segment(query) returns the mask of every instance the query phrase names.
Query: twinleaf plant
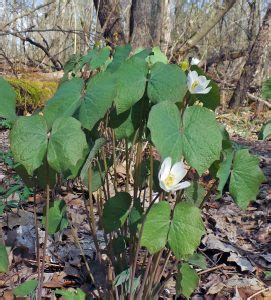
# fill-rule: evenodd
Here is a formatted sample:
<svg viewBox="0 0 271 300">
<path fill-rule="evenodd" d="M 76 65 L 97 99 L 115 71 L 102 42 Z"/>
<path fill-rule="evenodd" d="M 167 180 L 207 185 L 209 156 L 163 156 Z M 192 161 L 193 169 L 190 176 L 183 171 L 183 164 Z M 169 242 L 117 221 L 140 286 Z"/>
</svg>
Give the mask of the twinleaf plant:
<svg viewBox="0 0 271 300">
<path fill-rule="evenodd" d="M 200 209 L 211 193 L 201 183 L 201 175 L 208 174 L 213 177 L 211 190 L 219 198 L 226 192 L 230 192 L 236 204 L 245 210 L 251 201 L 255 200 L 261 183 L 264 179 L 257 157 L 250 154 L 248 150 L 235 150 L 225 129 L 218 124 L 214 110 L 219 104 L 219 90 L 217 84 L 212 80 L 197 66 L 198 60 L 194 59 L 191 65 L 187 62 L 184 69 L 174 64 L 169 64 L 165 56 L 157 47 L 152 49 L 139 49 L 132 54 L 130 44 L 113 49 L 96 47 L 84 56 L 75 55 L 65 64 L 63 77 L 54 97 L 47 102 L 43 110 L 35 112 L 30 116 L 15 116 L 15 94 L 11 87 L 4 79 L 0 79 L 0 116 L 11 122 L 10 143 L 19 174 L 34 192 L 44 191 L 45 205 L 42 223 L 46 232 L 43 252 L 45 257 L 47 236 L 70 226 L 76 235 L 72 221 L 67 219 L 66 204 L 57 193 L 65 180 L 75 179 L 80 183 L 84 197 L 88 189 L 88 218 L 97 253 L 97 258 L 107 270 L 105 277 L 107 284 L 100 286 L 88 264 L 89 280 L 94 286 L 93 295 L 104 298 L 129 299 L 157 299 L 161 296 L 168 281 L 175 277 L 177 294 L 189 298 L 200 281 L 197 271 L 206 265 L 197 250 L 205 231 Z M 39 269 L 38 299 L 41 295 L 44 271 L 44 259 Z M 97 234 L 98 230 L 104 233 L 102 242 Z M 119 176 L 119 168 L 125 169 L 124 176 Z M 66 297 L 70 293 L 56 291 Z M 86 297 L 80 292 L 80 299 Z"/>
</svg>

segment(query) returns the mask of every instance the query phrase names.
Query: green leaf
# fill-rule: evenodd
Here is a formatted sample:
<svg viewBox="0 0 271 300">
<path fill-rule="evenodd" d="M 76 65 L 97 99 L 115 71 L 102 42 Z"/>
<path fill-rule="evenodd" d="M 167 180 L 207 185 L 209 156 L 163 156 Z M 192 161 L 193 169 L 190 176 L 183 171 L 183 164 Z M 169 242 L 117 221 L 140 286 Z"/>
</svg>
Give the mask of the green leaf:
<svg viewBox="0 0 271 300">
<path fill-rule="evenodd" d="M 188 263 L 183 263 L 182 265 L 178 267 L 178 271 L 176 283 L 176 289 L 177 295 L 178 295 L 182 294 L 184 297 L 189 298 L 197 287 L 199 283 L 199 276 L 198 276 L 196 271 L 191 267 L 190 267 Z"/>
<path fill-rule="evenodd" d="M 209 168 L 214 161 L 219 159 L 222 146 L 222 136 L 218 125 L 215 119 L 215 114 L 208 109 L 198 106 L 188 107 L 185 111 L 183 117 L 182 124 L 181 126 L 180 112 L 175 104 L 168 102 L 162 102 L 152 107 L 149 118 L 148 127 L 150 128 L 152 140 L 159 152 L 163 158 L 170 157 L 175 161 L 180 161 L 182 154 L 192 168 L 196 169 L 200 175 Z"/>
<path fill-rule="evenodd" d="M 9 265 L 8 254 L 6 248 L 3 244 L 0 244 L 0 273 L 6 273 L 8 270 Z"/>
<path fill-rule="evenodd" d="M 12 290 L 13 294 L 18 297 L 22 297 L 27 296 L 34 292 L 38 285 L 38 281 L 34 279 L 26 281 L 24 283 L 17 287 Z"/>
<path fill-rule="evenodd" d="M 24 166 L 30 176 L 35 170 L 40 167 L 43 161 L 46 152 L 48 139 L 47 136 L 47 127 L 45 119 L 41 116 L 37 115 L 34 115 L 29 117 L 22 117 L 18 118 L 13 127 L 10 133 L 10 138 L 11 148 L 15 161 L 20 163 Z"/>
<path fill-rule="evenodd" d="M 80 108 L 79 115 L 79 119 L 81 122 L 83 127 L 89 130 L 91 130 L 98 121 L 103 118 L 107 110 L 111 107 L 113 102 L 116 97 L 117 93 L 117 88 L 115 79 L 110 73 L 104 72 L 103 73 L 99 73 L 92 78 L 88 84 L 86 91 L 86 94 Z"/>
<path fill-rule="evenodd" d="M 116 256 L 120 255 L 120 254 L 125 252 L 126 248 L 126 242 L 124 236 L 119 236 L 115 238 L 113 238 L 112 243 L 112 251 L 114 256 Z"/>
<path fill-rule="evenodd" d="M 61 295 L 66 300 L 85 300 L 86 298 L 86 296 L 84 292 L 79 288 L 74 291 L 64 290 L 56 289 L 55 294 Z"/>
<path fill-rule="evenodd" d="M 205 269 L 207 269 L 207 264 L 205 256 L 199 253 L 194 253 L 188 260 L 189 263 L 204 270 Z"/>
<path fill-rule="evenodd" d="M 92 70 L 94 70 L 100 67 L 105 64 L 105 63 L 108 59 L 110 54 L 110 48 L 106 46 L 107 47 L 105 47 L 101 49 L 97 49 L 94 55 L 89 63 L 91 71 Z"/>
<path fill-rule="evenodd" d="M 132 57 L 122 63 L 118 70 L 113 74 L 117 80 L 118 90 L 118 95 L 115 102 L 118 114 L 124 112 L 130 109 L 130 107 L 142 98 L 144 94 L 145 90 L 146 82 L 146 78 L 148 70 L 146 61 L 142 59 L 136 57 Z"/>
<path fill-rule="evenodd" d="M 48 232 L 49 234 L 53 234 L 64 229 L 68 226 L 68 221 L 66 215 L 66 204 L 64 200 L 56 200 L 50 203 L 48 218 Z M 45 214 L 42 218 L 42 223 L 45 227 L 46 218 Z"/>
<path fill-rule="evenodd" d="M 0 78 L 0 117 L 11 121 L 15 119 L 16 117 L 15 109 L 16 105 L 16 94 L 14 90 L 10 84 L 5 80 L 1 76 Z"/>
<path fill-rule="evenodd" d="M 182 102 L 187 90 L 186 76 L 184 72 L 177 65 L 169 64 L 165 64 L 158 61 L 151 69 L 151 73 L 148 85 L 147 92 L 148 96 L 153 103 L 159 103 L 157 102 L 167 101 L 175 103 L 178 102 Z"/>
<path fill-rule="evenodd" d="M 202 236 L 205 232 L 204 225 L 201 216 L 200 210 L 196 207 L 188 203 L 183 202 L 176 205 L 174 212 L 172 221 L 169 232 L 168 239 L 169 244 L 174 254 L 178 259 L 182 259 L 192 255 L 199 245 Z"/>
<path fill-rule="evenodd" d="M 247 149 L 245 149 L 236 151 L 233 162 L 232 171 L 230 181 L 230 193 L 240 208 L 246 209 L 250 201 L 255 200 L 257 195 L 259 191 L 260 184 L 264 181 L 264 176 L 262 171 L 259 166 L 259 160 L 256 156 L 251 155 Z"/>
<path fill-rule="evenodd" d="M 108 65 L 107 70 L 107 71 L 112 72 L 116 71 L 119 68 L 123 61 L 125 61 L 128 57 L 131 51 L 131 45 L 129 44 L 125 45 L 116 47 L 113 55 L 113 59 L 111 63 Z"/>
<path fill-rule="evenodd" d="M 81 170 L 80 175 L 81 180 L 83 180 L 84 181 L 87 176 L 88 178 L 88 171 L 91 166 L 92 166 L 92 162 L 96 155 L 100 149 L 105 143 L 106 142 L 104 138 L 100 138 L 95 141 L 93 146 L 90 151 L 86 160 Z"/>
<path fill-rule="evenodd" d="M 261 93 L 263 98 L 267 99 L 271 99 L 271 78 L 267 79 L 263 84 L 262 89 L 262 93 Z"/>
<path fill-rule="evenodd" d="M 184 193 L 185 201 L 189 203 L 198 207 L 199 207 L 204 199 L 205 195 L 206 195 L 206 191 L 202 185 L 197 182 L 192 182 L 192 183 L 189 187 L 184 190 Z"/>
<path fill-rule="evenodd" d="M 159 47 L 155 47 L 153 48 L 152 49 L 152 54 L 147 57 L 146 60 L 150 65 L 154 65 L 156 62 L 160 62 L 166 64 L 168 63 L 167 56 L 162 52 L 161 51 Z"/>
<path fill-rule="evenodd" d="M 266 271 L 264 272 L 265 276 L 265 280 L 271 280 L 271 271 Z"/>
<path fill-rule="evenodd" d="M 77 174 L 82 164 L 85 159 L 87 153 L 88 147 L 85 135 L 81 128 L 81 123 L 77 120 L 71 117 L 67 117 L 65 118 L 60 118 L 55 121 L 53 125 L 51 135 L 49 140 L 47 157 L 49 165 L 55 170 L 60 173 L 64 174 L 65 176 L 76 177 Z"/>
<path fill-rule="evenodd" d="M 131 109 L 118 115 L 115 109 L 111 111 L 110 116 L 109 122 L 109 126 L 114 129 L 115 134 L 117 139 L 121 139 L 126 138 L 130 140 L 133 140 L 135 132 L 146 119 L 149 109 L 149 103 L 147 99 L 143 97 L 142 99 L 133 105 Z"/>
<path fill-rule="evenodd" d="M 139 197 L 138 199 L 135 199 L 133 206 L 129 215 L 129 225 L 131 233 L 134 234 L 136 233 L 138 226 L 139 223 L 141 222 L 143 213 L 144 211 L 141 205 Z"/>
<path fill-rule="evenodd" d="M 192 103 L 193 103 L 197 100 L 203 103 L 203 106 L 213 110 L 215 110 L 216 107 L 220 105 L 220 93 L 218 85 L 207 75 L 204 73 L 202 69 L 195 65 L 194 64 L 191 68 L 192 72 L 194 70 L 200 75 L 204 76 L 209 80 L 211 80 L 210 85 L 209 83 L 208 87 L 210 86 L 212 87 L 209 93 L 207 94 L 193 94 L 192 97 Z"/>
<path fill-rule="evenodd" d="M 175 104 L 168 102 L 162 102 L 152 107 L 149 115 L 148 126 L 151 132 L 151 138 L 154 144 L 159 152 L 163 158 L 170 157 L 176 162 L 180 160 L 182 152 L 182 141 L 180 133 L 180 126 L 181 126 L 179 110 Z"/>
<path fill-rule="evenodd" d="M 219 192 L 216 198 L 217 199 L 221 198 L 223 193 L 224 188 L 227 182 L 231 172 L 232 161 L 234 156 L 234 152 L 231 150 L 226 150 L 228 151 L 224 151 L 224 158 L 222 162 L 220 163 L 219 168 L 217 172 L 216 176 L 219 180 L 219 184 L 217 188 L 218 192 Z"/>
<path fill-rule="evenodd" d="M 55 120 L 59 117 L 72 116 L 78 107 L 80 103 L 81 93 L 83 86 L 83 80 L 80 78 L 74 78 L 61 84 L 55 94 L 46 104 L 43 111 L 48 127 L 51 128 Z"/>
<path fill-rule="evenodd" d="M 262 140 L 266 139 L 271 137 L 271 121 L 268 122 L 264 125 L 263 126 L 259 134 L 259 139 Z"/>
<path fill-rule="evenodd" d="M 171 211 L 169 203 L 165 201 L 162 201 L 153 205 L 146 217 L 141 240 L 141 246 L 145 246 L 149 251 L 152 254 L 156 253 L 164 247 L 165 247 L 169 230 L 170 222 L 170 213 Z"/>
<path fill-rule="evenodd" d="M 105 203 L 103 213 L 103 223 L 105 231 L 108 233 L 118 229 L 119 228 L 123 225 L 128 216 L 130 208 L 132 201 L 131 195 L 125 192 L 119 192 L 113 197 L 112 197 Z"/>
</svg>

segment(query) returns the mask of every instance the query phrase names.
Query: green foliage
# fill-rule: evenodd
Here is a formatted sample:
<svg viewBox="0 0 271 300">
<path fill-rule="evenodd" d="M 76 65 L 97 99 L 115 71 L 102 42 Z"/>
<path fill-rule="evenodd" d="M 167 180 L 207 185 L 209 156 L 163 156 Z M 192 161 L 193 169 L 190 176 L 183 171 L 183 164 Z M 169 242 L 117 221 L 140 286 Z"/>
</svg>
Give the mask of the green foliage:
<svg viewBox="0 0 271 300">
<path fill-rule="evenodd" d="M 234 153 L 231 149 L 226 151 L 223 154 L 223 160 L 220 164 L 216 176 L 219 180 L 218 188 L 217 189 L 219 193 L 218 192 L 217 199 L 218 199 L 222 197 L 223 191 L 226 184 L 230 175 L 232 164 L 233 159 L 234 155 Z"/>
<path fill-rule="evenodd" d="M 8 271 L 9 264 L 8 255 L 6 248 L 4 245 L 0 244 L 0 273 L 4 273 Z"/>
<path fill-rule="evenodd" d="M 126 220 L 128 216 L 132 201 L 130 194 L 129 194 L 125 192 L 119 192 L 113 197 L 108 200 L 105 204 L 103 212 L 103 225 L 106 232 L 111 232 L 116 230 L 122 226 Z"/>
<path fill-rule="evenodd" d="M 206 195 L 206 191 L 202 185 L 199 182 L 195 181 L 189 187 L 184 190 L 184 195 L 185 201 L 199 207 L 204 199 L 205 195 Z"/>
<path fill-rule="evenodd" d="M 188 299 L 197 287 L 199 282 L 199 277 L 194 269 L 190 267 L 188 263 L 183 263 L 182 265 L 178 267 L 178 271 L 176 283 L 176 287 L 177 295 L 183 294 L 182 295 Z"/>
<path fill-rule="evenodd" d="M 250 201 L 255 200 L 258 193 L 260 184 L 263 182 L 264 178 L 263 172 L 259 167 L 259 160 L 256 156 L 251 155 L 247 149 L 244 149 L 236 151 L 233 161 L 232 171 L 230 181 L 230 193 L 234 198 L 239 207 L 246 209 Z"/>
<path fill-rule="evenodd" d="M 132 255 L 141 246 L 146 247 L 151 255 L 166 248 L 171 249 L 176 259 L 185 261 L 179 269 L 177 279 L 177 293 L 189 298 L 198 284 L 198 276 L 190 264 L 205 269 L 207 264 L 203 257 L 195 252 L 205 231 L 199 208 L 206 195 L 204 187 L 200 185 L 199 176 L 208 171 L 215 179 L 219 180 L 218 189 L 219 198 L 227 187 L 230 179 L 229 189 L 237 204 L 244 209 L 254 199 L 264 178 L 259 166 L 259 160 L 243 149 L 234 149 L 226 130 L 217 123 L 213 110 L 219 105 L 219 90 L 215 83 L 211 82 L 212 89 L 208 94 L 190 95 L 187 86 L 187 75 L 178 66 L 168 63 L 165 55 L 156 47 L 152 49 L 138 49 L 132 56 L 130 45 L 116 47 L 111 57 L 111 49 L 107 47 L 102 48 L 96 47 L 83 56 L 75 55 L 66 63 L 60 86 L 42 112 L 29 117 L 20 117 L 15 120 L 15 93 L 9 84 L 0 78 L 0 117 L 7 118 L 12 127 L 10 135 L 11 149 L 15 159 L 3 158 L 20 175 L 27 186 L 23 198 L 27 199 L 32 187 L 44 189 L 48 183 L 52 190 L 57 185 L 56 178 L 58 173 L 64 179 L 80 177 L 82 184 L 89 187 L 89 171 L 91 167 L 90 186 L 92 192 L 99 190 L 98 195 L 104 194 L 106 199 L 95 198 L 99 204 L 99 218 L 96 223 L 105 231 L 105 251 L 111 259 L 117 275 L 114 281 L 114 287 L 122 286 L 118 289 L 122 296 L 130 293 L 131 288 L 138 298 L 138 288 L 144 281 L 145 263 L 141 269 L 136 268 L 136 277 L 132 266 L 136 265 L 138 257 Z M 194 176 L 190 186 L 174 198 L 161 189 L 159 180 L 178 180 L 170 177 L 162 179 L 158 174 L 161 163 L 157 160 L 157 150 L 163 158 L 171 157 L 173 162 L 184 160 L 191 170 L 187 175 L 189 179 Z M 57 200 L 50 203 L 48 214 L 49 226 L 48 233 L 53 234 L 67 226 L 66 207 L 64 200 Z M 85 295 L 80 289 L 75 292 L 57 289 L 56 294 L 62 295 L 66 299 L 84 299 Z M 21 191 L 21 184 L 16 184 L 6 191 L 0 188 L 0 197 L 6 197 L 15 192 Z M 160 289 L 159 283 L 154 283 L 146 298 L 158 297 L 157 293 Z M 2 264 L 2 257 L 8 261 L 3 250 L 0 254 L 0 266 L 4 272 L 8 267 L 7 263 Z M 129 173 L 129 181 L 118 171 L 118 166 Z M 263 132 L 264 137 L 269 136 L 267 125 Z M 0 213 L 8 208 L 0 203 Z M 161 191 L 163 201 L 153 204 L 154 199 L 161 199 Z M 192 66 L 200 74 L 205 75 L 198 67 Z M 115 196 L 110 185 L 114 180 Z M 147 146 L 151 141 L 156 149 Z M 196 101 L 202 102 L 204 106 L 196 105 Z M 113 143 L 112 134 L 113 130 L 116 138 Z M 132 198 L 131 183 L 135 191 Z M 187 173 L 182 166 L 181 172 Z M 41 222 L 45 225 L 45 216 Z M 8 203 L 12 208 L 15 203 Z M 134 148 L 140 152 L 134 153 Z M 124 166 L 129 166 L 128 172 Z"/>
<path fill-rule="evenodd" d="M 15 160 L 23 165 L 27 171 L 29 175 L 32 175 L 35 170 L 40 167 L 43 161 L 46 152 L 47 146 L 47 126 L 45 120 L 42 116 L 34 115 L 30 117 L 19 117 L 15 123 L 11 131 L 10 135 L 11 149 Z"/>
<path fill-rule="evenodd" d="M 86 297 L 85 293 L 79 288 L 74 291 L 56 289 L 55 294 L 63 296 L 64 299 L 67 300 L 85 300 L 86 298 Z"/>
<path fill-rule="evenodd" d="M 148 214 L 144 225 L 142 237 L 141 241 L 141 245 L 147 248 L 151 254 L 153 254 L 164 248 L 166 243 L 170 224 L 170 213 L 171 211 L 169 203 L 165 201 L 161 201 L 153 206 L 150 210 Z"/>
<path fill-rule="evenodd" d="M 9 83 L 1 77 L 0 78 L 0 117 L 9 120 L 14 120 L 16 117 L 15 110 L 16 98 L 16 94 Z"/>
<path fill-rule="evenodd" d="M 202 235 L 205 233 L 204 225 L 202 220 L 200 210 L 196 207 L 188 203 L 183 202 L 176 205 L 171 223 L 168 237 L 168 241 L 170 246 L 175 256 L 179 259 L 184 259 L 192 255 L 198 246 L 199 246 Z"/>
<path fill-rule="evenodd" d="M 147 92 L 148 96 L 153 103 L 157 103 L 165 101 L 169 101 L 174 103 L 178 102 L 182 102 L 183 99 L 187 91 L 186 77 L 184 72 L 176 65 L 169 64 L 165 64 L 158 61 L 150 70 L 150 78 L 148 84 Z"/>
<path fill-rule="evenodd" d="M 79 115 L 79 119 L 83 127 L 89 130 L 91 130 L 98 121 L 103 118 L 106 112 L 112 105 L 117 95 L 117 88 L 115 78 L 110 73 L 104 72 L 105 73 L 100 73 L 94 76 L 87 85 L 86 94 L 82 103 L 80 107 Z"/>
<path fill-rule="evenodd" d="M 80 103 L 81 93 L 83 86 L 83 80 L 79 78 L 74 78 L 73 80 L 67 81 L 60 85 L 54 96 L 47 102 L 43 111 L 48 127 L 51 128 L 55 120 L 60 117 L 65 117 L 72 116 L 78 107 Z"/>
<path fill-rule="evenodd" d="M 270 120 L 265 124 L 264 124 L 260 132 L 259 133 L 259 139 L 262 140 L 266 139 L 271 137 L 271 120 Z"/>
<path fill-rule="evenodd" d="M 24 282 L 24 283 L 17 287 L 12 290 L 13 294 L 18 297 L 22 297 L 27 296 L 33 293 L 37 287 L 38 285 L 38 281 L 34 279 L 30 280 L 28 280 Z"/>
<path fill-rule="evenodd" d="M 271 99 L 271 78 L 267 79 L 263 84 L 262 89 L 262 97 L 266 99 Z"/>
<path fill-rule="evenodd" d="M 65 201 L 61 200 L 54 200 L 54 201 L 50 203 L 50 205 L 48 217 L 48 232 L 49 234 L 53 234 L 64 229 L 68 226 L 68 221 L 66 215 L 66 205 Z M 42 219 L 42 223 L 45 227 L 46 219 L 46 215 L 44 212 L 44 215 Z"/>
<path fill-rule="evenodd" d="M 114 75 L 117 81 L 118 91 L 118 95 L 115 102 L 118 114 L 130 109 L 137 101 L 139 101 L 143 97 L 145 90 L 147 78 L 146 78 L 148 70 L 146 61 L 140 58 L 133 57 L 123 62 Z"/>
<path fill-rule="evenodd" d="M 197 170 L 200 175 L 210 167 L 213 162 L 219 159 L 222 146 L 222 136 L 215 118 L 214 113 L 207 109 L 199 106 L 194 106 L 186 108 L 182 120 L 179 112 L 177 106 L 169 102 L 163 102 L 154 106 L 151 110 L 148 123 L 148 127 L 150 128 L 152 140 L 163 158 L 170 156 L 175 161 L 180 160 L 182 154 L 189 164 Z M 161 120 L 166 120 L 166 122 L 161 122 Z"/>
</svg>

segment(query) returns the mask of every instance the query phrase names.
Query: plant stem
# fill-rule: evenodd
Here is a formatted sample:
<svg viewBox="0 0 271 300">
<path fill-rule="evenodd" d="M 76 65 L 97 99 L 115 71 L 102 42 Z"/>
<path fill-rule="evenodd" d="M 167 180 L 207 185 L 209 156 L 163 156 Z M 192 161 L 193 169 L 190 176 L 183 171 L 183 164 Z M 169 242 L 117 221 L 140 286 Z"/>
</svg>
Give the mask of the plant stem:
<svg viewBox="0 0 271 300">
<path fill-rule="evenodd" d="M 39 241 L 38 223 L 37 216 L 37 205 L 36 192 L 34 189 L 34 196 L 33 194 L 34 200 L 34 218 L 35 226 L 36 244 L 36 255 L 37 265 L 38 281 L 40 280 L 40 262 Z"/>
<path fill-rule="evenodd" d="M 46 199 L 45 224 L 45 234 L 43 246 L 43 252 L 42 263 L 41 268 L 40 277 L 37 295 L 37 299 L 40 300 L 41 300 L 42 293 L 42 289 L 44 278 L 43 279 L 44 275 L 45 263 L 46 251 L 48 236 L 49 215 L 50 197 L 50 188 L 48 183 L 46 185 Z M 47 182 L 48 182 L 48 178 L 47 177 Z M 47 173 L 48 175 L 48 172 Z"/>
<path fill-rule="evenodd" d="M 130 171 L 129 166 L 129 156 L 128 141 L 129 140 L 125 139 L 125 151 L 126 167 L 126 178 L 125 187 L 125 191 L 128 192 L 129 184 L 129 174 L 130 176 L 129 171 Z"/>
<path fill-rule="evenodd" d="M 112 131 L 112 135 L 113 147 L 113 166 L 114 178 L 113 183 L 115 191 L 116 193 L 117 191 L 117 179 L 116 162 L 117 162 L 116 157 L 116 142 L 115 135 L 114 131 Z"/>
<path fill-rule="evenodd" d="M 147 279 L 151 264 L 152 263 L 153 255 L 151 255 L 148 260 L 148 262 L 144 275 L 142 283 L 140 289 L 136 298 L 136 300 L 140 300 L 142 299 L 142 295 L 144 290 L 144 288 L 146 284 Z"/>
<path fill-rule="evenodd" d="M 101 262 L 101 255 L 98 241 L 96 231 L 95 221 L 94 208 L 92 194 L 92 169 L 93 168 L 89 167 L 88 172 L 88 185 L 89 197 L 90 215 L 90 219 L 91 225 L 90 227 L 93 238 L 93 239 L 97 253 L 99 262 Z"/>
</svg>

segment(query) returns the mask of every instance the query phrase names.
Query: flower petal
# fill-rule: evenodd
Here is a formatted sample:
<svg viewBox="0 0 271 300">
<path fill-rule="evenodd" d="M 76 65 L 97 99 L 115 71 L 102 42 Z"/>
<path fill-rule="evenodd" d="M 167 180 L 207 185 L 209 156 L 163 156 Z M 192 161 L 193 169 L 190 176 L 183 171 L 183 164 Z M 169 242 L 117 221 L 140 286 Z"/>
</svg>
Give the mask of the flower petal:
<svg viewBox="0 0 271 300">
<path fill-rule="evenodd" d="M 171 167 L 172 161 L 171 157 L 166 157 L 168 158 L 165 158 L 161 166 L 158 176 L 159 180 L 164 180 L 169 174 Z"/>
<path fill-rule="evenodd" d="M 190 79 L 192 83 L 196 80 L 198 79 L 198 73 L 195 71 L 190 71 L 188 74 L 188 78 Z"/>
<path fill-rule="evenodd" d="M 191 60 L 191 65 L 198 65 L 200 62 L 201 61 L 197 58 L 193 57 Z"/>
<path fill-rule="evenodd" d="M 206 77 L 201 75 L 201 76 L 198 77 L 198 80 L 200 84 L 203 88 L 206 88 L 211 81 L 209 79 L 208 81 Z"/>
<path fill-rule="evenodd" d="M 209 87 L 201 91 L 201 94 L 208 94 L 212 87 Z"/>
<path fill-rule="evenodd" d="M 183 161 L 182 161 L 175 163 L 171 169 L 170 173 L 173 174 L 174 178 L 174 182 L 173 185 L 175 185 L 179 183 L 185 176 L 187 174 L 188 170 Z"/>
<path fill-rule="evenodd" d="M 188 181 L 183 181 L 185 182 L 182 182 L 172 187 L 172 191 L 176 191 L 182 189 L 184 189 L 190 186 L 192 184 Z"/>
</svg>

